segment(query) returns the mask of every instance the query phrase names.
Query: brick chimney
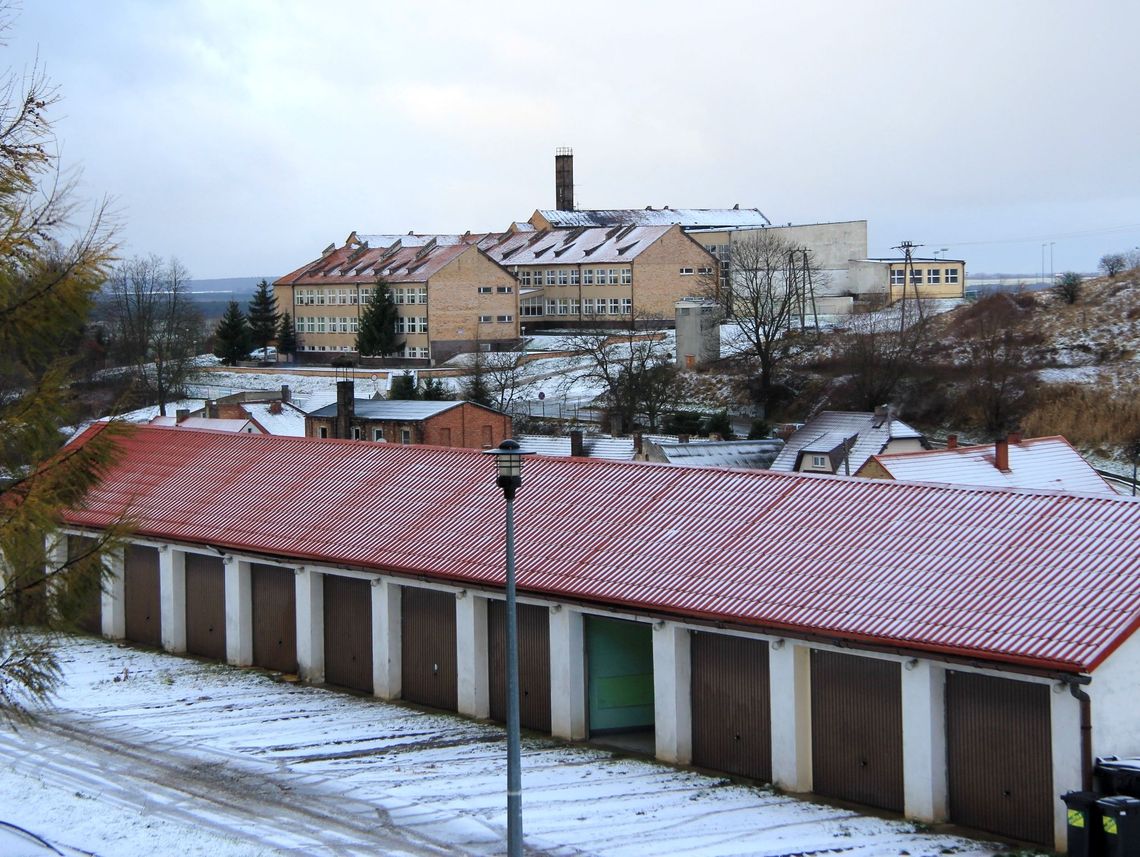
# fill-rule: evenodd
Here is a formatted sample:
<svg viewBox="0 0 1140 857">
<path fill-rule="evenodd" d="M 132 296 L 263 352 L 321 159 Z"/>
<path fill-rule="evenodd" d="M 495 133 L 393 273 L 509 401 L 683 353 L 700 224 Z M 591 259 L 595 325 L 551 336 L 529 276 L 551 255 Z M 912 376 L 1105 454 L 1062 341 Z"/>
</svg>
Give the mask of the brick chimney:
<svg viewBox="0 0 1140 857">
<path fill-rule="evenodd" d="M 354 382 L 350 380 L 337 381 L 337 400 L 336 417 L 333 437 L 346 439 L 351 437 L 351 429 L 354 416 Z"/>
<path fill-rule="evenodd" d="M 1007 440 L 1009 444 L 1020 444 L 1022 441 L 1022 435 L 1020 431 L 1009 432 Z"/>
<path fill-rule="evenodd" d="M 643 434 L 637 431 L 634 435 L 634 451 L 636 455 L 641 455 L 643 452 L 644 443 L 643 442 Z"/>
<path fill-rule="evenodd" d="M 282 402 L 289 403 L 291 402 L 291 390 L 289 384 L 282 384 L 281 387 L 281 394 L 280 398 Z"/>
<path fill-rule="evenodd" d="M 572 457 L 586 457 L 583 440 L 583 433 L 579 430 L 572 430 L 569 432 L 570 442 L 570 453 Z"/>
<path fill-rule="evenodd" d="M 1010 472 L 1008 449 L 1008 438 L 1000 438 L 995 443 L 995 456 L 994 463 L 996 468 L 1001 472 L 1006 473 Z"/>
<path fill-rule="evenodd" d="M 190 413 L 189 409 L 184 408 L 176 409 L 176 422 L 181 423 L 188 419 Z"/>
<path fill-rule="evenodd" d="M 688 434 L 678 434 L 678 442 L 684 444 L 689 443 L 690 437 Z"/>
<path fill-rule="evenodd" d="M 950 434 L 947 438 L 947 442 L 946 449 L 949 450 L 958 449 L 958 434 Z"/>
<path fill-rule="evenodd" d="M 281 414 L 283 409 L 282 406 L 282 402 L 278 401 L 270 402 L 269 409 L 269 413 L 276 415 Z"/>
<path fill-rule="evenodd" d="M 210 419 L 219 419 L 219 412 L 218 403 L 214 400 L 208 400 L 206 403 L 206 417 Z"/>
</svg>

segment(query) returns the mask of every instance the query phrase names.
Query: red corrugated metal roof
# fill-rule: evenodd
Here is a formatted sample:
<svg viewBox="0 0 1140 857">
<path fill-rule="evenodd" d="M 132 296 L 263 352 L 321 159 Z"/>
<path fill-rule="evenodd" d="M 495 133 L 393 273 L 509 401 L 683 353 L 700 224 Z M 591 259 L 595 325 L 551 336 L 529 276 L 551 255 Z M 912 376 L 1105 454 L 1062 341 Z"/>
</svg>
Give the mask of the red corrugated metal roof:
<svg viewBox="0 0 1140 857">
<path fill-rule="evenodd" d="M 1068 670 L 1091 669 L 1132 632 L 1140 614 L 1140 503 L 1124 498 L 987 488 L 968 488 L 754 471 L 744 472 L 593 460 L 536 457 L 528 462 L 517 505 L 519 587 L 524 591 L 800 632 Z M 493 481 L 493 464 L 478 452 L 411 446 L 203 432 L 140 427 L 126 440 L 123 460 L 90 496 L 85 509 L 67 514 L 72 525 L 101 527 L 127 512 L 141 534 L 295 558 L 502 585 L 504 541 L 503 500 Z"/>
</svg>

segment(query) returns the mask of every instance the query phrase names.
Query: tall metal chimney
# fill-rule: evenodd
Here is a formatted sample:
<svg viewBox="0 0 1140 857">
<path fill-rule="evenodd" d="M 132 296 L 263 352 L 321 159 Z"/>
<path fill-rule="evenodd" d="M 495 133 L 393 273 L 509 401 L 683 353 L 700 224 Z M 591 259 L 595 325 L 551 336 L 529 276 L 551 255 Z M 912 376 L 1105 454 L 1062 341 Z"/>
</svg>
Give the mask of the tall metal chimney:
<svg viewBox="0 0 1140 857">
<path fill-rule="evenodd" d="M 574 211 L 573 149 L 569 147 L 560 147 L 556 149 L 555 162 L 556 194 L 556 209 L 562 211 Z"/>
</svg>

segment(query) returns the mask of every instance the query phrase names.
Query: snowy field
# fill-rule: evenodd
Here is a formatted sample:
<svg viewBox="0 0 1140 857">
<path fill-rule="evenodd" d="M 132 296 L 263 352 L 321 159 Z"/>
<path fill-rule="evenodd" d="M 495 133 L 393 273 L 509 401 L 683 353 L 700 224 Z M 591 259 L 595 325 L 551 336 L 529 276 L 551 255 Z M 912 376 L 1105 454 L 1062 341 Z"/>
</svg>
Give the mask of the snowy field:
<svg viewBox="0 0 1140 857">
<path fill-rule="evenodd" d="M 305 855 L 502 854 L 505 836 L 505 739 L 499 726 L 332 691 L 283 683 L 263 674 L 76 637 L 62 648 L 65 682 L 54 709 L 43 714 L 36 725 L 0 729 L 0 819 L 42 836 L 63 854 L 107 857 Z M 524 826 L 528 853 L 556 855 L 853 855 L 989 855 L 997 846 L 921 830 L 904 820 L 876 818 L 593 748 L 570 746 L 541 736 L 523 736 Z M 15 850 L 0 830 L 0 852 L 7 856 L 51 852 Z"/>
</svg>

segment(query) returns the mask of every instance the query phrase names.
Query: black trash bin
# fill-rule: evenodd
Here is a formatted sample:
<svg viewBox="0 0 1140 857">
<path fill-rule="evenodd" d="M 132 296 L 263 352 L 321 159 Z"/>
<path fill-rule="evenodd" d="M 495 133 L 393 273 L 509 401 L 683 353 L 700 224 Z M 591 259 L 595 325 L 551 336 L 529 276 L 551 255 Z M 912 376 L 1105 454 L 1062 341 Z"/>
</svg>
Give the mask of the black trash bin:
<svg viewBox="0 0 1140 857">
<path fill-rule="evenodd" d="M 1097 805 L 1101 813 L 1106 857 L 1140 857 L 1140 799 L 1124 795 L 1098 799 Z"/>
<path fill-rule="evenodd" d="M 1095 773 L 1098 793 L 1109 795 L 1127 795 L 1140 798 L 1140 758 L 1121 758 L 1109 756 L 1096 759 Z"/>
<path fill-rule="evenodd" d="M 1105 854 L 1104 845 L 1104 831 L 1100 811 L 1097 805 L 1098 793 L 1090 791 L 1075 791 L 1062 795 L 1061 799 L 1065 802 L 1067 809 L 1067 852 L 1070 857 L 1101 857 Z"/>
</svg>

